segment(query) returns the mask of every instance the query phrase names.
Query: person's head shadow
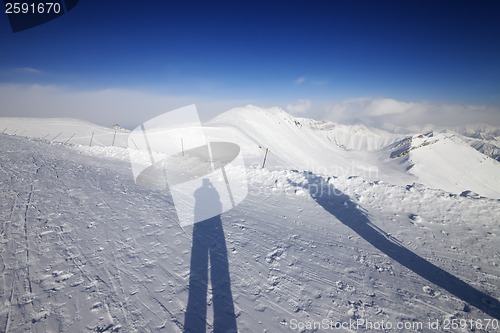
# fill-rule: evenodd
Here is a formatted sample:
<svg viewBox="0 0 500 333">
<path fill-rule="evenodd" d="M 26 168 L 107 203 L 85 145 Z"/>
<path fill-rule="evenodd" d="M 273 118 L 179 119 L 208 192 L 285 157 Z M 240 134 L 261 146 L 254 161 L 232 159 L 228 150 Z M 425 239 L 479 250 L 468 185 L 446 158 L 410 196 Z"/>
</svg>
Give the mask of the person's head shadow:
<svg viewBox="0 0 500 333">
<path fill-rule="evenodd" d="M 195 191 L 194 220 L 189 283 L 189 293 L 184 325 L 184 332 L 195 333 L 206 332 L 207 328 L 213 329 L 213 332 L 230 333 L 237 332 L 236 316 L 232 296 L 227 250 L 221 218 L 222 206 L 218 192 L 209 179 L 202 179 L 202 186 Z M 209 266 L 212 291 L 213 318 L 213 325 L 207 324 L 207 307 Z M 208 215 L 212 217 L 205 219 Z"/>
<path fill-rule="evenodd" d="M 312 173 L 303 173 L 308 181 L 300 184 L 288 180 L 291 185 L 302 187 L 308 191 L 312 198 L 328 212 L 380 251 L 426 280 L 443 289 L 494 318 L 500 319 L 500 301 L 475 288 L 416 254 L 405 247 L 397 240 L 373 224 L 366 213 L 344 193 L 336 188 L 327 180 Z"/>
<path fill-rule="evenodd" d="M 195 200 L 194 211 L 194 222 L 206 220 L 206 217 L 210 215 L 213 216 L 219 216 L 222 212 L 222 205 L 219 194 L 217 190 L 209 179 L 205 178 L 202 181 L 202 186 L 197 189 L 194 193 Z"/>
</svg>

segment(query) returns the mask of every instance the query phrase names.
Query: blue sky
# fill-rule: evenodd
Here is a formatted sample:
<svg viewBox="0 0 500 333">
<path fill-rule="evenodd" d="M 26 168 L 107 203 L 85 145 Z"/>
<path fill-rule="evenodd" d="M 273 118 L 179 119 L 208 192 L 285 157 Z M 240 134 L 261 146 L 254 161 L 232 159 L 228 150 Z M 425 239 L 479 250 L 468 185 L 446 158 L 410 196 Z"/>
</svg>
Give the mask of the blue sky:
<svg viewBox="0 0 500 333">
<path fill-rule="evenodd" d="M 264 106 L 278 105 L 291 110 L 302 110 L 291 107 L 307 100 L 302 111 L 313 116 L 331 115 L 331 107 L 346 101 L 364 99 L 389 99 L 404 103 L 487 107 L 489 114 L 499 118 L 500 90 L 500 4 L 493 2 L 383 1 L 260 1 L 205 2 L 86 0 L 61 17 L 43 25 L 17 33 L 11 33 L 6 14 L 0 17 L 0 38 L 3 51 L 0 56 L 0 84 L 12 100 L 0 102 L 1 115 L 76 116 L 73 112 L 49 101 L 60 95 L 91 94 L 110 94 L 100 109 L 92 103 L 86 116 L 89 120 L 104 123 L 113 118 L 122 118 L 125 123 L 138 123 L 141 119 L 134 110 L 118 111 L 118 106 L 112 107 L 117 96 L 140 94 L 145 100 L 157 101 L 144 104 L 150 113 L 139 111 L 142 117 L 196 102 L 201 113 L 205 107 L 209 116 L 226 109 L 251 103 Z M 17 88 L 22 97 L 33 94 L 33 100 L 46 98 L 36 111 L 12 93 Z M 106 108 L 112 111 L 104 117 Z"/>
</svg>

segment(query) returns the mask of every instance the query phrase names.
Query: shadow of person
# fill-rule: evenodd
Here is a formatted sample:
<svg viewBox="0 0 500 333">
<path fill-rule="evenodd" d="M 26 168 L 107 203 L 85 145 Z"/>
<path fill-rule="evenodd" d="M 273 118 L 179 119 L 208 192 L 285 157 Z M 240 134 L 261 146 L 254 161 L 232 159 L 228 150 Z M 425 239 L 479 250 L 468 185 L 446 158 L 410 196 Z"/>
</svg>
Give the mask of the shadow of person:
<svg viewBox="0 0 500 333">
<path fill-rule="evenodd" d="M 195 198 L 193 236 L 190 267 L 189 288 L 189 294 L 185 317 L 184 332 L 195 333 L 206 332 L 207 320 L 208 272 L 210 266 L 210 274 L 212 290 L 213 316 L 213 333 L 228 333 L 237 332 L 236 318 L 231 289 L 227 249 L 221 219 L 222 205 L 217 191 L 213 186 L 209 179 L 203 179 L 202 187 L 195 191 Z M 199 222 L 200 217 L 207 216 L 207 210 L 219 214 Z"/>
<path fill-rule="evenodd" d="M 327 211 L 373 246 L 391 258 L 433 284 L 443 289 L 494 318 L 500 319 L 500 302 L 496 299 L 475 288 L 404 247 L 400 242 L 371 223 L 365 213 L 343 193 L 322 178 L 311 173 L 307 173 L 308 183 L 304 184 L 298 184 L 288 180 L 293 185 L 302 187 L 308 191 L 313 199 Z"/>
</svg>

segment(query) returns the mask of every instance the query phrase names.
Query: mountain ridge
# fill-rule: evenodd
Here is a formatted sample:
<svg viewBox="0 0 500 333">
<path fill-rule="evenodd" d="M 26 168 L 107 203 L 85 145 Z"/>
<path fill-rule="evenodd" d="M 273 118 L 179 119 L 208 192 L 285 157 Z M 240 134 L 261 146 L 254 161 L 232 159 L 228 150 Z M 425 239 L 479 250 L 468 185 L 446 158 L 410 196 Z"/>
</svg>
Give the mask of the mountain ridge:
<svg viewBox="0 0 500 333">
<path fill-rule="evenodd" d="M 381 180 L 396 184 L 420 182 L 430 187 L 444 190 L 457 194 L 469 190 L 490 198 L 500 198 L 500 167 L 500 163 L 493 157 L 498 155 L 498 147 L 488 141 L 468 137 L 450 130 L 438 130 L 408 135 L 396 134 L 362 125 L 341 125 L 333 122 L 294 117 L 279 107 L 265 109 L 250 105 L 226 111 L 204 124 L 204 132 L 211 141 L 231 141 L 239 145 L 248 165 L 262 165 L 267 151 L 266 167 L 271 169 L 308 170 L 319 174 L 337 176 L 360 176 L 370 181 Z M 107 128 L 87 122 L 65 118 L 48 119 L 26 118 L 0 118 L 0 128 L 8 128 L 4 134 L 39 138 L 54 142 L 66 143 L 90 147 L 80 149 L 88 153 L 111 154 L 105 147 L 113 146 L 127 148 L 129 135 L 126 130 Z M 478 127 L 489 131 L 495 133 L 493 127 Z M 117 156 L 127 156 L 128 154 L 112 151 Z"/>
</svg>

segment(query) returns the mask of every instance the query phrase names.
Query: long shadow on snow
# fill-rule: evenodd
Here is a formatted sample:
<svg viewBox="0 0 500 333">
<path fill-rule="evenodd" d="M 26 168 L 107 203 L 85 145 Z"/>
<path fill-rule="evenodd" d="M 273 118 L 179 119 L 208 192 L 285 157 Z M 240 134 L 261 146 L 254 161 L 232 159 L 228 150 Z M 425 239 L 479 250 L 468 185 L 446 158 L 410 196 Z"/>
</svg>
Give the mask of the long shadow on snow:
<svg viewBox="0 0 500 333">
<path fill-rule="evenodd" d="M 298 184 L 288 181 L 293 185 L 300 186 L 308 190 L 312 198 L 328 212 L 376 248 L 391 258 L 420 276 L 487 314 L 500 320 L 500 301 L 478 290 L 451 274 L 440 268 L 406 248 L 395 239 L 371 223 L 368 218 L 347 195 L 335 188 L 321 177 L 309 173 L 304 175 L 308 178 L 308 184 Z"/>
<path fill-rule="evenodd" d="M 227 250 L 221 216 L 218 215 L 194 224 L 190 268 L 188 305 L 186 311 L 184 329 L 184 333 L 199 333 L 206 332 L 207 324 L 207 306 L 209 262 L 210 264 L 210 276 L 212 288 L 213 320 L 213 333 L 230 333 L 237 332 L 237 325 L 231 289 Z M 216 207 L 217 211 L 221 211 L 222 207 L 216 190 L 206 178 L 202 186 L 195 193 L 196 201 L 194 215 L 195 222 L 199 220 L 198 216 L 203 216 L 203 210 L 208 208 L 212 210 Z"/>
</svg>

